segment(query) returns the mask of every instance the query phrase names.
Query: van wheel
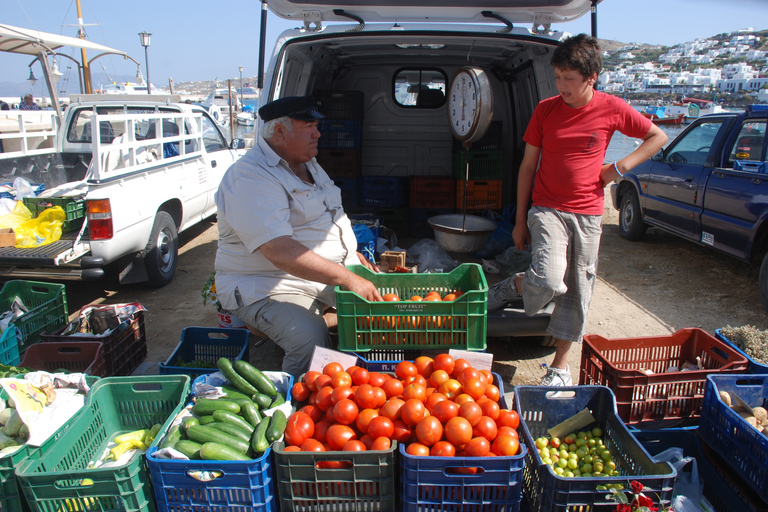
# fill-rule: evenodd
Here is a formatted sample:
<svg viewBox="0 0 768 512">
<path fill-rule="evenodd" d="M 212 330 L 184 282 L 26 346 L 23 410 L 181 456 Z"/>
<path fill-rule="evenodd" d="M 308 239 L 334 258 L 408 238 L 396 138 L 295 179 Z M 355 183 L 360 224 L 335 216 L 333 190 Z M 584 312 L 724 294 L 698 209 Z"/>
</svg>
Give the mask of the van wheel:
<svg viewBox="0 0 768 512">
<path fill-rule="evenodd" d="M 556 338 L 552 336 L 546 335 L 547 336 L 542 336 L 540 340 L 540 346 L 543 347 L 555 347 L 557 344 L 557 340 Z"/>
<path fill-rule="evenodd" d="M 178 261 L 178 233 L 172 217 L 166 212 L 160 211 L 156 215 L 149 242 L 146 248 L 145 262 L 150 286 L 160 288 L 170 283 L 174 276 Z"/>
<path fill-rule="evenodd" d="M 619 227 L 621 236 L 630 241 L 639 241 L 643 238 L 648 226 L 642 219 L 642 214 L 639 201 L 637 194 L 634 190 L 631 190 L 623 196 L 620 207 L 619 218 Z"/>
<path fill-rule="evenodd" d="M 760 293 L 761 301 L 765 310 L 768 311 L 768 255 L 767 253 L 761 264 L 758 278 L 759 282 L 759 289 Z"/>
</svg>

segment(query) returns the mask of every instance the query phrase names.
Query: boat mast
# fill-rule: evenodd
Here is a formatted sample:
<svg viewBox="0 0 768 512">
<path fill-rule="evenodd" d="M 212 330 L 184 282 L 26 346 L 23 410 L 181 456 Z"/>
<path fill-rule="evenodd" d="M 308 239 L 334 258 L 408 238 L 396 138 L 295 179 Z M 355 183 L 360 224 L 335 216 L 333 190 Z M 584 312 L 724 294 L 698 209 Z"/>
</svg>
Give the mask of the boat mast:
<svg viewBox="0 0 768 512">
<path fill-rule="evenodd" d="M 90 68 L 88 63 L 86 49 L 81 47 L 82 66 L 83 78 L 85 93 L 88 94 L 92 94 L 92 88 Z M 76 0 L 77 13 L 79 29 L 78 30 L 78 38 L 85 40 L 85 36 L 81 5 L 80 0 Z"/>
</svg>

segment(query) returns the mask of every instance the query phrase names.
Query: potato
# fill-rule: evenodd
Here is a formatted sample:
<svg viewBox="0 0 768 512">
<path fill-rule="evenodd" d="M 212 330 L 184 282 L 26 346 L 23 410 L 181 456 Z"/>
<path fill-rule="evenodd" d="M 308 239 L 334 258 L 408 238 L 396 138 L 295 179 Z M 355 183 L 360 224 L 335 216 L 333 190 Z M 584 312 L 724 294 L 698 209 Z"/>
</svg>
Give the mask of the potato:
<svg viewBox="0 0 768 512">
<path fill-rule="evenodd" d="M 727 405 L 729 408 L 732 405 L 731 400 L 730 394 L 726 391 L 720 391 L 719 393 L 721 401 Z"/>
<path fill-rule="evenodd" d="M 768 411 L 764 408 L 759 406 L 757 407 L 753 407 L 752 409 L 753 413 L 757 420 L 759 424 L 765 423 L 768 418 Z"/>
</svg>

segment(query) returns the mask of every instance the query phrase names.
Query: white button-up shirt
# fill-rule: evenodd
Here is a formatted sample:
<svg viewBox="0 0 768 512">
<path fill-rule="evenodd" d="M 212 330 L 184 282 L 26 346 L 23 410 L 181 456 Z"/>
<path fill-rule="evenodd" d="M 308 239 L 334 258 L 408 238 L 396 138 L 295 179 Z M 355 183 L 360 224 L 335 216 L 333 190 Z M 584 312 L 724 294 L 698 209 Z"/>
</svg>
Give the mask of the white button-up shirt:
<svg viewBox="0 0 768 512">
<path fill-rule="evenodd" d="M 219 239 L 215 265 L 217 297 L 225 309 L 236 309 L 275 294 L 301 294 L 315 298 L 329 306 L 335 305 L 334 287 L 296 277 L 279 269 L 266 259 L 259 249 L 264 243 L 282 236 L 288 236 L 329 261 L 343 265 L 360 264 L 356 254 L 357 242 L 351 224 L 342 207 L 340 190 L 314 158 L 306 164 L 315 184 L 302 181 L 290 169 L 287 162 L 278 155 L 263 138 L 259 136 L 257 144 L 227 170 L 216 193 Z"/>
</svg>

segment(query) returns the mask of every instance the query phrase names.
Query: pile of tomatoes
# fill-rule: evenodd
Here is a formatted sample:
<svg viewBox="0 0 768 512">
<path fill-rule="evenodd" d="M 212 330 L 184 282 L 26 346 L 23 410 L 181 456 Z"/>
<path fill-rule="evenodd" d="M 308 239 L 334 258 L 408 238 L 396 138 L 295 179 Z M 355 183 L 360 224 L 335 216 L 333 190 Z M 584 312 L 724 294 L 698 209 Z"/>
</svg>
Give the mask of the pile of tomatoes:
<svg viewBox="0 0 768 512">
<path fill-rule="evenodd" d="M 454 301 L 464 294 L 461 290 L 452 291 L 443 296 L 437 290 L 432 290 L 423 296 L 417 295 L 413 295 L 405 301 Z M 401 299 L 396 293 L 387 293 L 381 296 L 384 301 L 401 301 Z"/>
<path fill-rule="evenodd" d="M 518 425 L 520 421 L 517 412 L 499 406 L 500 392 L 489 371 L 474 369 L 466 359 L 456 359 L 447 353 L 434 357 L 420 356 L 412 362 L 404 361 L 397 364 L 394 375 L 374 372 L 355 366 L 344 369 L 340 363 L 328 363 L 321 372 L 309 371 L 292 389 L 293 400 L 307 403 L 289 417 L 285 433 L 286 451 L 357 451 L 390 449 L 393 441 L 407 444 L 406 452 L 413 456 L 472 457 L 517 455 L 519 451 Z"/>
</svg>

